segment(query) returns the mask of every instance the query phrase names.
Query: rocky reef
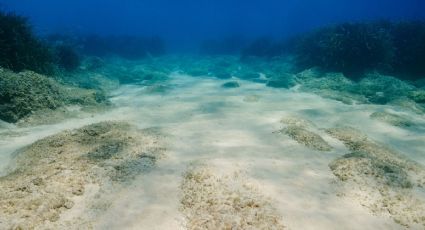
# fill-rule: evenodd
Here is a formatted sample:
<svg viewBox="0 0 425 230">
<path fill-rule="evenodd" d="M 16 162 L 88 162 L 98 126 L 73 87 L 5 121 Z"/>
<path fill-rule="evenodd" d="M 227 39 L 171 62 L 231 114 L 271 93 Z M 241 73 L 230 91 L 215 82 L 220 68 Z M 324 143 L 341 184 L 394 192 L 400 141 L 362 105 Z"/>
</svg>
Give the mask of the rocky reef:
<svg viewBox="0 0 425 230">
<path fill-rule="evenodd" d="M 311 149 L 319 151 L 328 151 L 332 150 L 332 147 L 319 135 L 314 132 L 309 130 L 310 129 L 311 122 L 299 118 L 293 117 L 286 117 L 281 120 L 281 123 L 287 126 L 278 132 L 283 133 L 290 137 L 294 140 L 303 145 Z"/>
<path fill-rule="evenodd" d="M 103 104 L 107 102 L 106 96 L 101 92 L 93 90 L 89 90 L 73 87 L 65 86 L 46 76 L 29 71 L 25 71 L 20 73 L 14 73 L 4 69 L 0 69 L 0 119 L 5 121 L 14 123 L 33 114 L 43 110 L 55 110 L 62 107 L 71 105 L 92 106 Z"/>
<path fill-rule="evenodd" d="M 270 201 L 260 193 L 260 190 L 244 182 L 243 172 L 235 172 L 230 175 L 220 175 L 214 171 L 211 167 L 205 165 L 201 166 L 191 166 L 183 176 L 184 178 L 181 187 L 183 193 L 181 201 L 181 210 L 187 220 L 187 228 L 190 229 L 276 229 L 286 229 L 282 222 L 282 218 L 276 211 Z"/>
<path fill-rule="evenodd" d="M 353 197 L 362 205 L 367 207 L 372 213 L 390 217 L 397 223 L 405 227 L 410 227 L 423 228 L 425 225 L 425 201 L 420 194 L 424 192 L 423 189 L 425 181 L 425 170 L 423 166 L 407 158 L 382 144 L 372 141 L 365 135 L 353 128 L 347 127 L 342 127 L 338 128 L 332 128 L 327 130 L 328 134 L 338 139 L 344 143 L 351 152 L 335 160 L 329 164 L 330 169 L 339 180 L 343 187 L 339 195 Z"/>
<path fill-rule="evenodd" d="M 73 130 L 65 131 L 38 141 L 18 151 L 15 158 L 15 166 L 8 175 L 0 177 L 0 229 L 21 229 L 70 228 L 75 225 L 85 228 L 90 228 L 90 222 L 85 214 L 78 215 L 78 209 L 73 211 L 73 207 L 77 206 L 84 212 L 94 212 L 90 204 L 101 199 L 102 191 L 110 189 L 118 189 L 123 186 L 138 174 L 149 171 L 164 154 L 165 148 L 161 143 L 163 139 L 159 131 L 151 129 L 139 130 L 124 122 L 101 122 Z M 61 215 L 67 212 L 74 213 L 72 218 L 65 222 L 61 220 Z M 95 188 L 94 191 L 86 192 L 89 188 Z M 81 218 L 87 221 L 82 222 Z"/>
</svg>

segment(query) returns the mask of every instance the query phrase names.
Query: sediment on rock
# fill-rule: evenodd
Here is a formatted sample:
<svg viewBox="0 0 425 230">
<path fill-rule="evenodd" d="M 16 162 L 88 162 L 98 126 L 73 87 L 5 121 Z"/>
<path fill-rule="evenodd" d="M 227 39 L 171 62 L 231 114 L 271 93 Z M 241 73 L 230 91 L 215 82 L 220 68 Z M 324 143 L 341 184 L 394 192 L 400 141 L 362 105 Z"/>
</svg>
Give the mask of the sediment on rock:
<svg viewBox="0 0 425 230">
<path fill-rule="evenodd" d="M 165 149 L 160 145 L 162 137 L 158 132 L 150 130 L 138 130 L 123 122 L 102 122 L 83 127 L 79 129 L 63 132 L 40 140 L 19 151 L 16 156 L 16 168 L 9 174 L 0 178 L 0 229 L 39 229 L 55 223 L 60 219 L 60 215 L 74 206 L 76 197 L 84 197 L 87 185 L 96 185 L 101 191 L 104 186 L 111 184 L 115 187 L 123 186 L 138 174 L 151 170 L 157 160 L 163 156 Z M 83 199 L 82 201 L 86 205 L 92 201 Z"/>
<path fill-rule="evenodd" d="M 269 200 L 261 194 L 259 190 L 245 181 L 240 172 L 235 172 L 230 175 L 219 175 L 211 168 L 207 166 L 193 166 L 185 173 L 181 187 L 182 191 L 181 206 L 181 210 L 187 220 L 187 229 L 285 229 L 280 216 L 274 208 Z"/>
<path fill-rule="evenodd" d="M 368 137 L 357 130 L 349 127 L 327 129 L 329 134 L 343 142 L 351 152 L 331 162 L 329 166 L 333 173 L 342 183 L 345 188 L 342 194 L 355 197 L 360 204 L 370 209 L 373 213 L 390 216 L 397 223 L 404 226 L 408 226 L 425 227 L 425 200 L 418 195 L 418 191 L 422 191 L 425 184 L 425 171 L 423 166 L 406 158 L 400 154 L 383 145 L 368 139 Z"/>
<path fill-rule="evenodd" d="M 73 87 L 68 87 L 57 82 L 52 78 L 29 71 L 25 71 L 20 73 L 16 73 L 0 68 L 0 119 L 8 122 L 15 123 L 20 120 L 33 114 L 38 111 L 45 110 L 55 110 L 69 105 L 96 106 L 100 104 L 107 104 L 107 98 L 102 92 L 94 90 L 90 90 Z"/>
<path fill-rule="evenodd" d="M 279 132 L 287 135 L 299 143 L 311 149 L 321 151 L 331 151 L 332 147 L 319 135 L 309 130 L 308 128 L 311 124 L 311 122 L 299 118 L 291 117 L 286 117 L 281 120 L 281 123 L 286 125 L 286 127 L 279 131 Z"/>
<path fill-rule="evenodd" d="M 415 124 L 411 121 L 410 121 L 408 117 L 403 116 L 391 113 L 385 112 L 375 112 L 370 115 L 370 118 L 383 122 L 387 123 L 394 126 L 403 127 L 410 127 L 414 125 Z"/>
</svg>

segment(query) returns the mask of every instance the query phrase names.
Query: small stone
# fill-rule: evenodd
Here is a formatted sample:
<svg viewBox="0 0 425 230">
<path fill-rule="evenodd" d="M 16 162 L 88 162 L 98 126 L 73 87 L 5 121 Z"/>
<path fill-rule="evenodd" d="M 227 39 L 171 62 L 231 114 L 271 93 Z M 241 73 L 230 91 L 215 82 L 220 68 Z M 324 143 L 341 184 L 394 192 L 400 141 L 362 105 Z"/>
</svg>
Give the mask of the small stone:
<svg viewBox="0 0 425 230">
<path fill-rule="evenodd" d="M 236 88 L 240 87 L 240 84 L 238 82 L 234 81 L 229 81 L 231 82 L 227 82 L 223 84 L 222 85 L 223 88 Z"/>
</svg>

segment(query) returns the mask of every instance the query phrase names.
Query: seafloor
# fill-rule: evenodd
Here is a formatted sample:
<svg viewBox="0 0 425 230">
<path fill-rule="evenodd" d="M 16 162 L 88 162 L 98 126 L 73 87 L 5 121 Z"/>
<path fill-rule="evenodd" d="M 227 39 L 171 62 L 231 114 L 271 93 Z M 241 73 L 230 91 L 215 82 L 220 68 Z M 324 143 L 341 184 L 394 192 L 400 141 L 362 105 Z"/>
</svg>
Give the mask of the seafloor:
<svg viewBox="0 0 425 230">
<path fill-rule="evenodd" d="M 0 229 L 316 229 L 423 229 L 425 225 L 425 105 L 425 82 L 408 83 L 392 77 L 371 73 L 356 83 L 337 73 L 324 73 L 314 69 L 295 72 L 291 65 L 291 60 L 250 60 L 243 62 L 233 56 L 213 57 L 188 57 L 166 56 L 140 61 L 108 60 L 95 68 L 83 68 L 69 76 L 62 76 L 61 83 L 101 91 L 109 102 L 98 106 L 63 105 L 58 109 L 35 111 L 14 124 L 4 122 L 0 124 Z"/>
</svg>

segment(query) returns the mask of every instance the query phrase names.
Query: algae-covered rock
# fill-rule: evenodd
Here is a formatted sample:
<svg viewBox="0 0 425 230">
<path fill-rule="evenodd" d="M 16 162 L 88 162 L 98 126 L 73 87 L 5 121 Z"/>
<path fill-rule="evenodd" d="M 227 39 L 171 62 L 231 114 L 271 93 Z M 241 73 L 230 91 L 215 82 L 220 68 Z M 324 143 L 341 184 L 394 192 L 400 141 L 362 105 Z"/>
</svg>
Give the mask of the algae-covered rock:
<svg viewBox="0 0 425 230">
<path fill-rule="evenodd" d="M 236 88 L 240 87 L 240 84 L 236 81 L 229 81 L 231 82 L 227 82 L 223 84 L 222 85 L 223 88 Z"/>
<path fill-rule="evenodd" d="M 103 189 L 107 189 L 107 185 L 112 183 L 116 189 L 140 173 L 151 170 L 157 160 L 163 156 L 164 148 L 161 143 L 162 136 L 158 131 L 150 129 L 139 130 L 126 123 L 120 122 L 102 122 L 82 127 L 75 130 L 66 131 L 40 140 L 18 151 L 16 158 L 16 168 L 7 175 L 0 178 L 0 229 L 39 229 L 44 228 L 50 224 L 60 222 L 61 214 L 74 207 L 78 202 L 79 207 L 90 207 L 90 194 L 86 194 L 87 186 L 98 187 L 97 193 L 99 197 Z M 85 210 L 73 210 L 75 218 L 89 218 L 81 213 L 81 217 L 76 214 Z M 69 228 L 69 226 L 63 226 L 59 228 Z"/>
<path fill-rule="evenodd" d="M 95 104 L 106 102 L 106 96 L 101 92 L 93 90 L 88 90 L 72 87 L 66 87 L 58 83 L 54 80 L 42 75 L 29 71 L 22 72 L 17 74 L 0 68 L 0 119 L 9 122 L 15 122 L 39 110 L 48 109 L 54 110 L 67 105 L 77 104 L 82 105 L 97 105 Z"/>
<path fill-rule="evenodd" d="M 241 174 L 241 172 L 236 172 L 230 175 L 226 175 L 222 176 L 216 173 L 213 168 L 206 166 L 192 166 L 183 176 L 183 180 L 181 186 L 182 191 L 181 206 L 181 210 L 187 220 L 186 229 L 268 229 L 275 230 L 286 229 L 282 222 L 282 218 L 273 206 L 273 204 L 263 195 L 259 189 L 251 185 Z"/>
<path fill-rule="evenodd" d="M 409 93 L 408 97 L 417 103 L 425 103 L 425 90 L 421 89 L 419 90 L 413 91 Z"/>
<path fill-rule="evenodd" d="M 309 130 L 309 127 L 313 125 L 311 122 L 300 118 L 294 117 L 286 117 L 279 121 L 287 126 L 278 132 L 286 134 L 294 140 L 303 145 L 311 149 L 321 151 L 328 151 L 332 150 L 332 147 L 319 135 Z"/>
<path fill-rule="evenodd" d="M 332 148 L 321 136 L 302 127 L 301 127 L 293 125 L 287 127 L 282 131 L 286 134 L 299 143 L 304 145 L 309 148 L 320 151 L 328 151 L 332 150 Z"/>
<path fill-rule="evenodd" d="M 292 74 L 291 74 L 286 73 L 271 77 L 267 82 L 266 84 L 268 87 L 279 88 L 290 88 L 294 86 L 295 86 L 296 83 L 294 78 Z"/>
<path fill-rule="evenodd" d="M 66 97 L 62 87 L 53 80 L 42 75 L 27 71 L 16 74 L 0 68 L 0 119 L 9 122 L 15 122 L 36 110 L 47 108 L 51 109 L 55 109 L 64 105 Z"/>
<path fill-rule="evenodd" d="M 341 181 L 344 187 L 342 194 L 346 196 L 353 196 L 359 203 L 368 208 L 375 214 L 389 215 L 395 222 L 406 227 L 423 228 L 425 225 L 425 200 L 419 195 L 417 191 L 423 192 L 425 173 L 425 168 L 421 165 L 404 157 L 400 154 L 381 144 L 373 141 L 357 130 L 347 127 L 327 129 L 327 131 L 330 135 L 342 141 L 351 152 L 331 162 L 329 166 L 336 177 Z"/>
<path fill-rule="evenodd" d="M 414 123 L 407 117 L 399 115 L 386 112 L 375 112 L 370 115 L 370 117 L 373 119 L 381 121 L 395 126 L 404 127 L 409 127 L 414 125 Z"/>
<path fill-rule="evenodd" d="M 369 74 L 359 82 L 355 88 L 353 92 L 366 96 L 370 102 L 377 104 L 385 104 L 393 100 L 398 98 L 408 96 L 409 92 L 415 89 L 415 87 L 403 81 L 391 76 L 387 76 L 376 74 Z"/>
</svg>

